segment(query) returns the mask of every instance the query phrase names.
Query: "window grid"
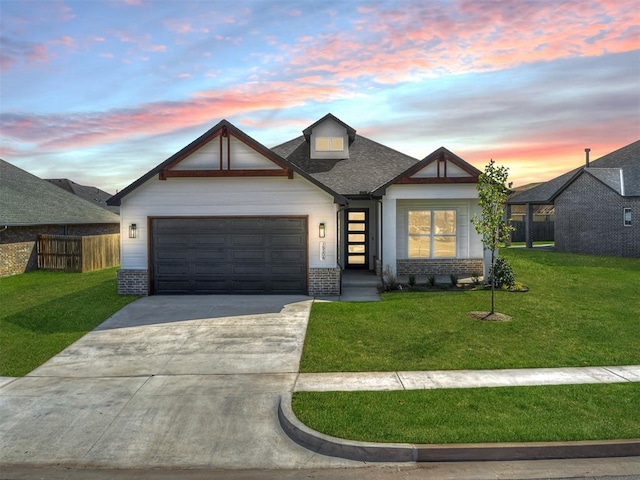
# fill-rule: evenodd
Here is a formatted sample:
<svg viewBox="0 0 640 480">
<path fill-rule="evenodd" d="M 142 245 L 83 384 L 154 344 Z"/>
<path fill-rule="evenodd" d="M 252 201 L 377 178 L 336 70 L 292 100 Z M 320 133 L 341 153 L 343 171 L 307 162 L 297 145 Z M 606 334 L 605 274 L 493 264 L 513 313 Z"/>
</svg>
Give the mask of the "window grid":
<svg viewBox="0 0 640 480">
<path fill-rule="evenodd" d="M 456 210 L 433 210 L 412 210 L 408 212 L 407 217 L 408 232 L 407 251 L 409 258 L 456 258 L 457 244 Z"/>
<path fill-rule="evenodd" d="M 344 151 L 344 139 L 341 137 L 317 137 L 315 143 L 316 151 Z"/>
<path fill-rule="evenodd" d="M 632 224 L 632 209 L 630 208 L 624 208 L 623 211 L 623 222 L 624 226 L 631 226 Z"/>
</svg>

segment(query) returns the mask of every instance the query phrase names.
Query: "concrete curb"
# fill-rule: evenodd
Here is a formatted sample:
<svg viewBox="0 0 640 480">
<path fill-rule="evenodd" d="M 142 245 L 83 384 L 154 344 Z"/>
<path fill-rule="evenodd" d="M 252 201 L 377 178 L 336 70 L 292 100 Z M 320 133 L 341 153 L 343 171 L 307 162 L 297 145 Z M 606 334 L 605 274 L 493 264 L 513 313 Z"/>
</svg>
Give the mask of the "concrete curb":
<svg viewBox="0 0 640 480">
<path fill-rule="evenodd" d="M 310 450 L 324 455 L 366 462 L 427 462 L 537 460 L 587 458 L 624 457 L 640 455 L 640 439 L 599 441 L 515 443 L 459 444 L 422 444 L 361 442 L 341 439 L 323 434 L 308 427 L 297 419 L 291 407 L 292 393 L 281 395 L 278 410 L 278 418 L 285 433 L 296 443 Z"/>
</svg>

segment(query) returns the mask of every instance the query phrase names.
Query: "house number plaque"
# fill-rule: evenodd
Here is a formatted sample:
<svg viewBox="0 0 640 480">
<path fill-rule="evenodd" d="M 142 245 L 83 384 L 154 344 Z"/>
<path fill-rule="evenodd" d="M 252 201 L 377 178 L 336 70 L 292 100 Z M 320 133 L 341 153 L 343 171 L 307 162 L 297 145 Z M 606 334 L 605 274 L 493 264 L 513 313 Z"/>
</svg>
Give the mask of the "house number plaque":
<svg viewBox="0 0 640 480">
<path fill-rule="evenodd" d="M 321 241 L 319 247 L 320 245 L 319 253 L 320 251 L 320 259 L 321 261 L 325 261 L 326 259 L 326 242 L 322 241 Z"/>
</svg>

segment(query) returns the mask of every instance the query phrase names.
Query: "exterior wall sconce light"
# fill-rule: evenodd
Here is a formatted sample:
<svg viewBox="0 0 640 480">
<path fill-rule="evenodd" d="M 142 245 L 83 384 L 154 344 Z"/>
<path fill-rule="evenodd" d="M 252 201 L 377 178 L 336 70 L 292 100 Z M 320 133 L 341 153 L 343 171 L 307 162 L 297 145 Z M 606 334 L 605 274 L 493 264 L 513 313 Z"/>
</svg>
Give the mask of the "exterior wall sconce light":
<svg viewBox="0 0 640 480">
<path fill-rule="evenodd" d="M 326 234 L 326 227 L 324 222 L 321 222 L 319 225 L 319 238 L 325 238 Z"/>
<path fill-rule="evenodd" d="M 137 225 L 134 223 L 133 223 L 129 225 L 129 238 L 137 238 Z"/>
</svg>

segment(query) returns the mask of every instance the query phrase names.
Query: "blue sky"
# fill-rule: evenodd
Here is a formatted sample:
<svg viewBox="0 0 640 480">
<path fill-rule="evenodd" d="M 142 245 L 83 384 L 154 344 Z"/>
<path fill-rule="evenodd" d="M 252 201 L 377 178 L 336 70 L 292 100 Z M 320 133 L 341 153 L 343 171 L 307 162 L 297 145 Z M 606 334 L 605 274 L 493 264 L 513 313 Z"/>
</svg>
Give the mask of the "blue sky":
<svg viewBox="0 0 640 480">
<path fill-rule="evenodd" d="M 0 157 L 42 178 L 67 178 L 115 193 L 225 118 L 268 147 L 298 136 L 304 128 L 330 111 L 363 135 L 420 159 L 443 145 L 481 169 L 492 158 L 509 168 L 514 185 L 549 179 L 584 162 L 584 147 L 590 147 L 592 160 L 640 138 L 640 16 L 635 0 L 524 1 L 408 0 L 386 1 L 200 1 L 104 0 L 66 1 L 6 0 L 0 1 Z"/>
</svg>

